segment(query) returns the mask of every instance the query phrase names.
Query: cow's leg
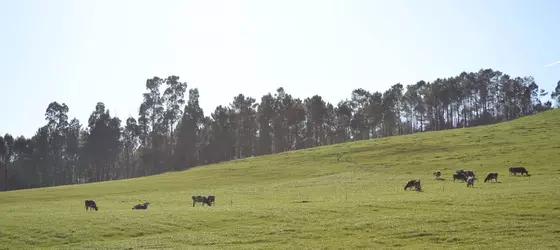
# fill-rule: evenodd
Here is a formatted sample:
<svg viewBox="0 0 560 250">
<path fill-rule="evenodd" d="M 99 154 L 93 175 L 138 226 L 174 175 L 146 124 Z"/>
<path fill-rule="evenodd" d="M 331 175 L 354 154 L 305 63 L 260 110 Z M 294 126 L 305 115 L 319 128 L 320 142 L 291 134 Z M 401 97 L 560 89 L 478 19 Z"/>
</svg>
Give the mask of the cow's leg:
<svg viewBox="0 0 560 250">
<path fill-rule="evenodd" d="M 196 201 L 193 200 L 193 208 L 195 205 Z"/>
</svg>

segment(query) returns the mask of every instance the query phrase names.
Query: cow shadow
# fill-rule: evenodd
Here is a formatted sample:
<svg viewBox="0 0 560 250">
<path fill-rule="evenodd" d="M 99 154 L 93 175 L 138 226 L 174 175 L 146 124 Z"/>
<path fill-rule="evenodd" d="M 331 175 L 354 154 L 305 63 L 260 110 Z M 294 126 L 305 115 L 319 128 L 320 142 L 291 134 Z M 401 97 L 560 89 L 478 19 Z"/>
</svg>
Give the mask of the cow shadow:
<svg viewBox="0 0 560 250">
<path fill-rule="evenodd" d="M 444 178 L 439 178 L 434 180 L 438 181 L 446 181 L 446 179 Z"/>
</svg>

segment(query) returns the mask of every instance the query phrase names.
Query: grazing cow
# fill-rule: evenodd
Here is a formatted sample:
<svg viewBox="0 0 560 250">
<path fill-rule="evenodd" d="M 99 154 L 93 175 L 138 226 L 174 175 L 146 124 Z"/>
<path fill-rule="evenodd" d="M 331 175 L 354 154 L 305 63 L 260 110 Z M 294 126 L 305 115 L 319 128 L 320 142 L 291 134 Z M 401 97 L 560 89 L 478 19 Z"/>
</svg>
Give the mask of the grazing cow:
<svg viewBox="0 0 560 250">
<path fill-rule="evenodd" d="M 85 200 L 85 208 L 87 212 L 89 207 L 90 208 L 95 209 L 95 211 L 98 211 L 98 208 L 95 201 L 93 200 Z"/>
<path fill-rule="evenodd" d="M 434 172 L 433 175 L 434 177 L 435 175 L 436 179 L 439 179 L 441 175 L 441 172 L 438 170 Z"/>
<path fill-rule="evenodd" d="M 488 173 L 487 177 L 485 178 L 484 183 L 493 179 L 495 179 L 496 183 L 497 182 L 498 174 L 497 172 L 490 172 L 492 173 Z"/>
<path fill-rule="evenodd" d="M 461 180 L 462 182 L 466 181 L 466 177 L 467 178 L 463 172 L 458 172 L 454 173 L 452 177 L 453 177 L 453 182 L 457 179 Z"/>
<path fill-rule="evenodd" d="M 510 167 L 509 170 L 510 176 L 513 173 L 515 176 L 517 173 L 521 173 L 522 176 L 524 172 L 527 176 L 529 176 L 528 171 L 523 167 Z"/>
<path fill-rule="evenodd" d="M 151 203 L 148 202 L 144 202 L 146 203 L 140 204 L 135 205 L 132 209 L 134 210 L 135 209 L 142 209 L 146 210 L 147 209 L 149 204 Z"/>
<path fill-rule="evenodd" d="M 213 201 L 215 198 L 212 194 L 211 196 L 212 201 L 210 201 L 208 197 L 202 196 L 192 196 L 193 203 L 193 207 L 194 207 L 196 202 L 201 202 L 203 207 L 205 203 L 206 204 L 209 206 L 211 206 Z"/>
<path fill-rule="evenodd" d="M 472 186 L 470 187 L 474 187 L 474 184 L 475 178 L 471 176 L 467 178 L 467 187 Z"/>
<path fill-rule="evenodd" d="M 421 185 L 420 180 L 409 180 L 406 185 L 405 184 L 404 190 L 408 190 L 406 189 L 414 187 L 416 191 L 421 191 Z"/>
</svg>

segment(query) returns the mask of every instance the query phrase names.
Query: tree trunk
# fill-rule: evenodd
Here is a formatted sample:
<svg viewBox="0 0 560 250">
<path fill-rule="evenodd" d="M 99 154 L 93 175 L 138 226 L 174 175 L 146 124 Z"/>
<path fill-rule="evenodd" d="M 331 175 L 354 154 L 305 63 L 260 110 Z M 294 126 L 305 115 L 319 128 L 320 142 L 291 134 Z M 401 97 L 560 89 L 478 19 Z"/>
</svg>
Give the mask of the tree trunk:
<svg viewBox="0 0 560 250">
<path fill-rule="evenodd" d="M 4 163 L 4 173 L 5 189 L 4 187 L 5 191 L 8 191 L 8 170 L 7 166 L 8 167 L 7 163 Z"/>
</svg>

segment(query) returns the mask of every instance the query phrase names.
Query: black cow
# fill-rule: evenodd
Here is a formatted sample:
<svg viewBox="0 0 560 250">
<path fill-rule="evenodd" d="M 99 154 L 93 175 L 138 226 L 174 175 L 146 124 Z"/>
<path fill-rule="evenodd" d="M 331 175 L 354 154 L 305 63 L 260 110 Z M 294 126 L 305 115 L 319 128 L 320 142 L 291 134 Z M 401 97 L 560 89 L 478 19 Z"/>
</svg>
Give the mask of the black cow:
<svg viewBox="0 0 560 250">
<path fill-rule="evenodd" d="M 473 177 L 476 179 L 474 172 L 471 170 L 466 170 L 460 169 L 455 171 L 457 172 L 454 174 L 453 175 L 453 181 L 456 181 L 454 180 L 459 179 L 463 181 L 466 181 L 468 177 Z"/>
<path fill-rule="evenodd" d="M 492 173 L 488 173 L 488 174 L 484 181 L 486 184 L 486 182 L 491 180 L 494 179 L 495 179 L 496 183 L 497 182 L 498 174 L 497 172 L 490 172 Z"/>
<path fill-rule="evenodd" d="M 517 173 L 521 173 L 522 176 L 524 172 L 528 177 L 529 175 L 529 174 L 527 170 L 523 167 L 510 167 L 509 170 L 510 176 L 513 173 L 515 176 Z"/>
<path fill-rule="evenodd" d="M 472 186 L 470 187 L 474 187 L 474 184 L 475 178 L 471 176 L 467 178 L 467 187 Z"/>
<path fill-rule="evenodd" d="M 420 180 L 409 180 L 406 185 L 405 184 L 404 190 L 408 190 L 406 189 L 414 187 L 416 191 L 421 191 L 421 185 Z"/>
<path fill-rule="evenodd" d="M 201 202 L 203 207 L 205 203 L 206 204 L 209 206 L 211 206 L 214 199 L 215 199 L 212 195 L 212 201 L 210 201 L 208 197 L 202 196 L 192 196 L 193 203 L 193 207 L 194 207 L 196 202 Z"/>
<path fill-rule="evenodd" d="M 438 170 L 434 172 L 433 175 L 434 177 L 435 175 L 436 179 L 439 179 L 441 175 L 441 172 Z"/>
<path fill-rule="evenodd" d="M 146 203 L 140 204 L 135 205 L 132 209 L 134 210 L 135 209 L 144 209 L 144 210 L 148 209 L 148 205 L 151 203 L 148 202 L 144 202 Z"/>
<path fill-rule="evenodd" d="M 89 207 L 90 208 L 95 209 L 95 211 L 98 211 L 98 208 L 95 201 L 93 200 L 85 200 L 85 208 L 87 212 Z"/>
<path fill-rule="evenodd" d="M 457 179 L 461 180 L 463 182 L 467 180 L 467 178 L 463 172 L 457 172 L 455 173 L 454 173 L 452 177 L 453 177 L 453 182 Z"/>
<path fill-rule="evenodd" d="M 464 172 L 463 172 L 466 177 L 474 177 L 476 179 L 474 172 L 471 170 L 464 170 Z"/>
</svg>

